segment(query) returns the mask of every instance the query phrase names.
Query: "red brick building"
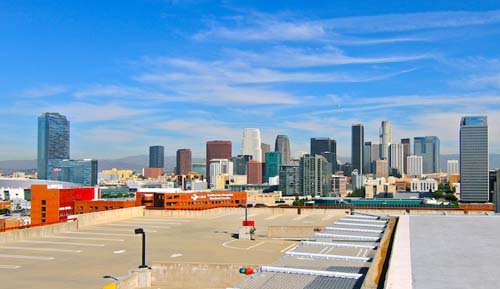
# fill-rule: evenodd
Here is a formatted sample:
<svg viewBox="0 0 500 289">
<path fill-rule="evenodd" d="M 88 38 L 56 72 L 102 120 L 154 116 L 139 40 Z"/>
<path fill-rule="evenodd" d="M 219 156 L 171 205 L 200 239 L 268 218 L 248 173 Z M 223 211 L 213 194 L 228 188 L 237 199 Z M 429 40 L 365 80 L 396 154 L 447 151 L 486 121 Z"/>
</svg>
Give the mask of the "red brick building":
<svg viewBox="0 0 500 289">
<path fill-rule="evenodd" d="M 239 207 L 246 206 L 247 200 L 247 196 L 246 192 L 195 192 L 191 193 L 183 192 L 168 193 L 158 192 L 136 192 L 136 206 L 146 206 L 147 208 L 164 209 L 175 209 L 198 210 L 208 209 L 222 207 Z"/>
<path fill-rule="evenodd" d="M 178 149 L 176 155 L 176 174 L 179 175 L 187 175 L 192 169 L 192 153 L 190 149 Z"/>
<path fill-rule="evenodd" d="M 250 160 L 247 164 L 247 183 L 250 184 L 262 184 L 262 177 L 263 173 L 262 166 L 263 168 L 262 163 L 252 160 Z"/>
<path fill-rule="evenodd" d="M 215 159 L 229 159 L 232 155 L 232 142 L 223 140 L 217 140 L 213 141 L 208 141 L 206 144 L 206 175 L 207 183 L 210 184 L 210 160 Z"/>
</svg>

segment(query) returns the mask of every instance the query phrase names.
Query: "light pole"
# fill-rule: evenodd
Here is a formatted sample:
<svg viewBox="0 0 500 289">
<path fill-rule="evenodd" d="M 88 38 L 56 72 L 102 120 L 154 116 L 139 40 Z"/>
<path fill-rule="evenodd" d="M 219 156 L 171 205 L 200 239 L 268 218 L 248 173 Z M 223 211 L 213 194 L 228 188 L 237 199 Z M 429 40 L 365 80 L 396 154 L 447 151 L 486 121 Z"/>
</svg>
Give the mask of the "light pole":
<svg viewBox="0 0 500 289">
<path fill-rule="evenodd" d="M 141 228 L 137 228 L 134 230 L 135 234 L 142 234 L 142 264 L 138 267 L 141 268 L 148 268 L 148 266 L 144 263 L 146 263 L 145 260 L 145 233 L 143 229 Z"/>
</svg>

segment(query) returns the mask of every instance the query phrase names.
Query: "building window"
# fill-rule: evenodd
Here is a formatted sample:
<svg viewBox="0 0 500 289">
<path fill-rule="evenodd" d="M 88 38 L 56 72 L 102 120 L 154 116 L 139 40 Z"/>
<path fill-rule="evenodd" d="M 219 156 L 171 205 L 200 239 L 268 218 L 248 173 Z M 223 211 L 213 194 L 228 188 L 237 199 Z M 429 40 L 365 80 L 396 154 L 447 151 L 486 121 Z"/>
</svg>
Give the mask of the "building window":
<svg viewBox="0 0 500 289">
<path fill-rule="evenodd" d="M 42 206 L 46 205 L 46 200 L 41 200 L 41 202 Z"/>
</svg>

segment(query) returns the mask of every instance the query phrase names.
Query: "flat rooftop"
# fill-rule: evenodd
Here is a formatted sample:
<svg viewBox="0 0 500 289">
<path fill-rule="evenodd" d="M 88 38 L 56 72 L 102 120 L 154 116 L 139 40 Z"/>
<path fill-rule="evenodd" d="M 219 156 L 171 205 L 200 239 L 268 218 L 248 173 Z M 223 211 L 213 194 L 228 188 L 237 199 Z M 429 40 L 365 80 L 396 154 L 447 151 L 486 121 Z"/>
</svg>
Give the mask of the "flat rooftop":
<svg viewBox="0 0 500 289">
<path fill-rule="evenodd" d="M 226 212 L 216 211 L 212 214 L 199 218 L 159 217 L 140 217 L 88 227 L 44 237 L 0 244 L 0 278 L 3 288 L 72 288 L 77 289 L 100 288 L 110 282 L 101 277 L 108 274 L 115 277 L 126 275 L 129 270 L 138 267 L 141 261 L 141 236 L 134 234 L 134 228 L 144 228 L 146 232 L 147 253 L 146 262 L 149 266 L 154 261 L 218 263 L 271 264 L 298 243 L 294 241 L 267 238 L 267 226 L 273 225 L 306 226 L 328 226 L 338 218 L 333 215 L 317 214 L 304 215 L 290 214 L 274 214 L 269 210 L 260 210 L 257 208 L 248 210 L 248 217 L 256 222 L 256 241 L 234 239 L 244 217 L 244 209 L 233 209 Z"/>
<path fill-rule="evenodd" d="M 500 251 L 498 247 L 500 243 L 500 215 L 485 216 L 449 215 L 435 215 L 429 216 L 419 215 L 401 216 L 397 228 L 389 273 L 390 288 L 417 289 L 437 289 L 452 288 L 456 289 L 479 288 L 499 288 L 500 278 L 496 272 L 500 265 Z"/>
</svg>

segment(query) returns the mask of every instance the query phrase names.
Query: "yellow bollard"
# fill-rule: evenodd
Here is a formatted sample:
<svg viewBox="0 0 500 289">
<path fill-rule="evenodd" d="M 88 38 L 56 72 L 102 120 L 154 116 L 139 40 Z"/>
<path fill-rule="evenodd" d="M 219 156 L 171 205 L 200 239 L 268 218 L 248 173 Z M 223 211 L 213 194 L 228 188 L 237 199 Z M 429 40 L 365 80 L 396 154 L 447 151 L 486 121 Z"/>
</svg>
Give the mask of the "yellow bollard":
<svg viewBox="0 0 500 289">
<path fill-rule="evenodd" d="M 102 289 L 116 289 L 116 283 L 111 283 L 107 285 L 106 284 L 103 288 L 102 286 Z"/>
</svg>

